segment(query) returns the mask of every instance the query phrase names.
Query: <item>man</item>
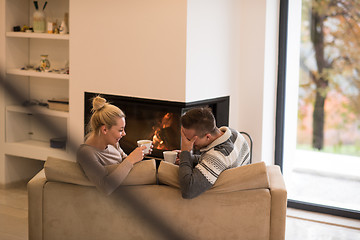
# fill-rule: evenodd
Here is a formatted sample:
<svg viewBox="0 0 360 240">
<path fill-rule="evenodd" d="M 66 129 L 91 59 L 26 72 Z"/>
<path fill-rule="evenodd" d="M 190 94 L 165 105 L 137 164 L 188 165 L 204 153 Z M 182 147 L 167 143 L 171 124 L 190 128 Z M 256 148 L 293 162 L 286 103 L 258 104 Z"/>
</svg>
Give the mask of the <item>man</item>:
<svg viewBox="0 0 360 240">
<path fill-rule="evenodd" d="M 181 118 L 181 133 L 182 139 L 179 169 L 179 180 L 183 198 L 194 198 L 212 187 L 223 170 L 248 164 L 250 160 L 249 146 L 244 138 L 238 131 L 225 127 L 217 128 L 215 119 L 210 108 L 194 108 L 185 113 Z M 194 154 L 192 150 L 199 150 L 201 154 Z"/>
</svg>

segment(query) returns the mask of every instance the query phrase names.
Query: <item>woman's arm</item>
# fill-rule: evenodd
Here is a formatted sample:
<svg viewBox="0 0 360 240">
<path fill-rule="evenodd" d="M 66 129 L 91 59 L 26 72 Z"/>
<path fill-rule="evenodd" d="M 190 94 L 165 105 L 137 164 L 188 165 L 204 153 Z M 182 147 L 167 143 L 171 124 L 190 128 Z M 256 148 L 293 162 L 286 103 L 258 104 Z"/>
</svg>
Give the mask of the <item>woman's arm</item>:
<svg viewBox="0 0 360 240">
<path fill-rule="evenodd" d="M 117 167 L 112 171 L 108 168 L 102 165 L 97 158 L 97 156 L 89 151 L 86 151 L 86 149 L 81 149 L 77 155 L 77 161 L 80 165 L 86 175 L 92 183 L 94 183 L 97 188 L 98 189 L 103 192 L 107 195 L 110 195 L 122 182 L 127 176 L 130 171 L 133 167 L 133 163 L 126 159 L 119 164 L 116 164 Z"/>
</svg>

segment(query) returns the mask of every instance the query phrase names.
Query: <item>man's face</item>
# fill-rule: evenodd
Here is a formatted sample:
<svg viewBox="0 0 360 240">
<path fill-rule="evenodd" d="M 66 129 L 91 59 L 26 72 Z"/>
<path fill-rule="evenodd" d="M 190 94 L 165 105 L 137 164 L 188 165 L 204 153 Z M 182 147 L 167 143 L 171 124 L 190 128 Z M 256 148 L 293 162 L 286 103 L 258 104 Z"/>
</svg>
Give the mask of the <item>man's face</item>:
<svg viewBox="0 0 360 240">
<path fill-rule="evenodd" d="M 205 147 L 209 144 L 209 140 L 207 136 L 208 135 L 202 136 L 204 137 L 199 137 L 200 136 L 196 135 L 196 131 L 194 129 L 190 129 L 182 128 L 182 130 L 184 134 L 188 141 L 189 141 L 195 137 L 195 136 L 199 136 L 198 137 L 195 142 L 193 148 L 197 150 L 198 150 Z"/>
</svg>

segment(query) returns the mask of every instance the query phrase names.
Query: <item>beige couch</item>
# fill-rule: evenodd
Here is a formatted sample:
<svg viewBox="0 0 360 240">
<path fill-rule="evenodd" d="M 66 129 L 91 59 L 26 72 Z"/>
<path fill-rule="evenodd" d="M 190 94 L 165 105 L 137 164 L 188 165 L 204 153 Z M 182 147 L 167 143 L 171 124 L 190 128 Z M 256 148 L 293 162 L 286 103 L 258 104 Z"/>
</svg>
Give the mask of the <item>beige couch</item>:
<svg viewBox="0 0 360 240">
<path fill-rule="evenodd" d="M 40 172 L 28 183 L 29 205 L 29 240 L 54 240 L 129 239 L 227 239 L 280 240 L 285 238 L 285 225 L 287 194 L 282 176 L 278 166 L 266 166 L 263 162 L 224 171 L 220 176 L 213 188 L 194 199 L 182 199 L 178 184 L 178 167 L 162 161 L 156 174 L 155 160 L 142 161 L 135 166 L 121 187 L 109 196 L 105 196 L 96 189 L 88 180 L 80 168 L 76 163 L 50 158 L 45 163 L 44 169 Z"/>
</svg>

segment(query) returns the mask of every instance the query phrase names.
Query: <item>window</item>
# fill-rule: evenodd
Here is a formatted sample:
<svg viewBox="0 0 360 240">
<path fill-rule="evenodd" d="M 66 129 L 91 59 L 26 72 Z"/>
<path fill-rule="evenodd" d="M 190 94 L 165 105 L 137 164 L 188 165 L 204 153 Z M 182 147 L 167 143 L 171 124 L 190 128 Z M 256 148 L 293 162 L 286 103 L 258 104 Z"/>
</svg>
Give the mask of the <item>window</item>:
<svg viewBox="0 0 360 240">
<path fill-rule="evenodd" d="M 288 190 L 289 206 L 298 207 L 345 216 L 359 218 L 360 214 L 360 39 L 360 3 L 355 0 L 294 0 L 292 1 L 281 1 L 281 7 L 279 55 L 279 77 L 277 107 L 277 113 L 276 162 L 282 166 L 283 171 Z"/>
</svg>

